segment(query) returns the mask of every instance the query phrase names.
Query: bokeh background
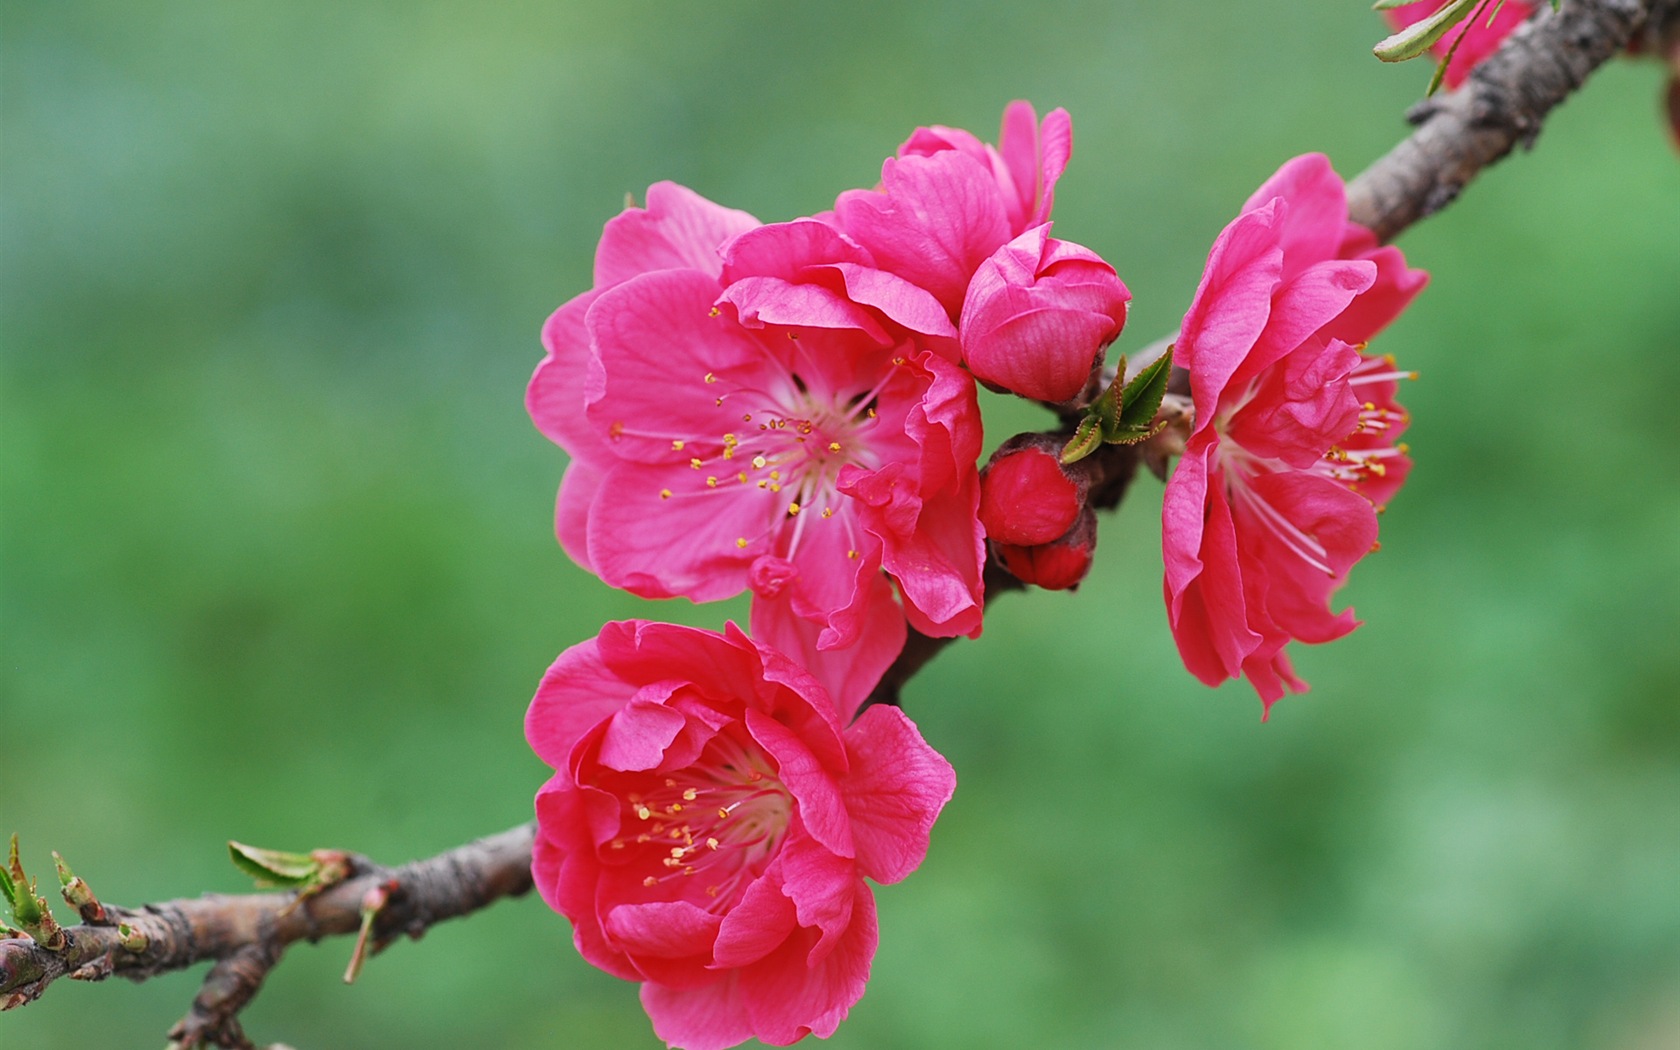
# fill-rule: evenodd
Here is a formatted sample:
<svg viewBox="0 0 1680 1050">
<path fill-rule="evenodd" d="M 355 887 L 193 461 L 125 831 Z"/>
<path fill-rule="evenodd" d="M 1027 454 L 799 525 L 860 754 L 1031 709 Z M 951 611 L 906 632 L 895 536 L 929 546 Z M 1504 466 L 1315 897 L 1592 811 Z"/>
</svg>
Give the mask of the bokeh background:
<svg viewBox="0 0 1680 1050">
<path fill-rule="evenodd" d="M 607 619 L 647 615 L 716 627 L 743 607 L 645 603 L 607 589 L 566 561 L 549 529 L 563 455 L 532 430 L 521 404 L 545 315 L 588 284 L 595 237 L 626 195 L 667 177 L 771 221 L 810 212 L 877 176 L 879 161 L 919 122 L 963 125 L 990 137 L 1008 99 L 1071 109 L 1078 144 L 1057 198 L 1058 232 L 1111 258 L 1136 295 L 1125 351 L 1176 326 L 1212 238 L 1254 186 L 1291 154 L 1323 149 L 1351 176 L 1395 142 L 1430 70 L 1370 59 L 1381 25 L 1362 3 L 727 3 L 7 2 L 0 33 L 4 398 L 0 411 L 0 829 L 21 831 L 27 864 L 47 878 L 56 848 L 108 899 L 128 903 L 249 885 L 225 860 L 226 838 L 291 849 L 341 845 L 399 862 L 523 821 L 544 771 L 520 736 L 523 707 L 547 662 Z M 832 1042 L 836 1047 L 1471 1048 L 1680 1047 L 1680 160 L 1658 130 L 1658 69 L 1622 62 L 1554 116 L 1534 152 L 1500 167 L 1400 242 L 1435 284 L 1378 345 L 1423 374 L 1406 389 L 1417 469 L 1345 595 L 1368 623 L 1347 640 L 1297 655 L 1313 692 L 1281 703 L 1267 725 L 1246 685 L 1207 691 L 1180 667 L 1161 612 L 1157 482 L 1145 477 L 1102 531 L 1100 566 L 1078 594 L 1014 594 L 995 606 L 982 641 L 952 648 L 910 686 L 906 706 L 960 775 L 922 871 L 879 895 L 883 938 L 870 990 Z M 564 924 L 532 895 L 396 947 L 343 987 L 347 941 L 294 949 L 245 1018 L 257 1038 L 305 1047 L 654 1047 L 633 988 L 581 963 Z M 198 973 L 144 984 L 64 985 L 0 1022 L 7 1049 L 154 1046 L 195 994 Z M 988 400 L 991 443 L 1042 417 Z"/>
</svg>

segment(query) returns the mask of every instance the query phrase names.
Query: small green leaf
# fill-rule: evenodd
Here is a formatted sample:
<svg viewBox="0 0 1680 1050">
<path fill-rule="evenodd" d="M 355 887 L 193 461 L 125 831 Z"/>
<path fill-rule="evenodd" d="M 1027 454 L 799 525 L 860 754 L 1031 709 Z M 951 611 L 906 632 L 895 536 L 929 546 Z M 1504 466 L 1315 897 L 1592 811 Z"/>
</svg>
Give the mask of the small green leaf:
<svg viewBox="0 0 1680 1050">
<path fill-rule="evenodd" d="M 320 876 L 322 864 L 311 855 L 258 848 L 230 840 L 228 844 L 231 858 L 235 866 L 262 884 L 292 888 L 304 887 L 315 883 Z"/>
<path fill-rule="evenodd" d="M 1060 459 L 1064 465 L 1075 463 L 1094 452 L 1103 443 L 1103 432 L 1099 420 L 1093 415 L 1087 415 L 1078 425 L 1074 434 L 1062 451 Z"/>
<path fill-rule="evenodd" d="M 1448 0 L 1443 6 L 1427 18 L 1404 28 L 1376 44 L 1372 51 L 1381 61 L 1398 62 L 1414 58 L 1424 53 L 1452 27 L 1465 18 L 1474 7 L 1478 6 L 1479 0 Z"/>
<path fill-rule="evenodd" d="M 1417 0 L 1376 0 L 1371 9 L 1375 11 L 1389 10 L 1405 6 L 1417 2 Z"/>
<path fill-rule="evenodd" d="M 1122 406 L 1117 430 L 1132 432 L 1148 431 L 1164 397 L 1170 378 L 1174 347 L 1170 344 L 1164 353 L 1126 384 L 1121 394 Z"/>
</svg>

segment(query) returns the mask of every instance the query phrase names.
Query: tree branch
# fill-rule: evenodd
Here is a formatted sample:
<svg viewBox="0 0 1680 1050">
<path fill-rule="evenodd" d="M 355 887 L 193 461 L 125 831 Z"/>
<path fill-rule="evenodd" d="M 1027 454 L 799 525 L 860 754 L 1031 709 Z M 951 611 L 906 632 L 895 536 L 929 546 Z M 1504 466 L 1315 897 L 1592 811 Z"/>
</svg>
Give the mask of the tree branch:
<svg viewBox="0 0 1680 1050">
<path fill-rule="evenodd" d="M 249 1047 L 236 1016 L 258 991 L 264 979 L 291 943 L 359 932 L 365 906 L 378 905 L 371 923 L 371 950 L 376 953 L 401 934 L 418 939 L 432 924 L 474 911 L 504 897 L 521 895 L 532 887 L 531 855 L 535 824 L 526 824 L 393 869 L 379 866 L 362 857 L 350 856 L 348 876 L 316 893 L 279 892 L 241 895 L 209 895 L 129 909 L 105 905 L 103 921 L 66 928 L 66 947 L 54 952 L 25 937 L 0 939 L 0 1006 L 8 1009 L 36 999 L 58 977 L 96 981 L 116 973 L 137 982 L 207 961 L 215 962 L 189 1012 L 168 1034 L 178 1046 Z"/>
<path fill-rule="evenodd" d="M 291 943 L 362 931 L 364 912 L 374 913 L 353 959 L 352 974 L 365 946 L 377 952 L 401 934 L 417 937 L 433 924 L 529 891 L 534 825 L 526 824 L 393 870 L 350 856 L 348 877 L 310 896 L 289 892 L 183 899 L 134 909 L 81 907 L 85 923 L 65 929 L 66 946 L 52 951 L 26 936 L 0 936 L 0 1008 L 8 1009 L 36 999 L 58 977 L 96 981 L 115 973 L 139 981 L 206 961 L 214 962 L 189 1012 L 169 1033 L 177 1046 L 250 1047 L 237 1018 Z M 1351 215 L 1385 242 L 1451 203 L 1482 169 L 1505 157 L 1516 145 L 1531 146 L 1550 111 L 1580 86 L 1595 69 L 1635 42 L 1652 54 L 1674 45 L 1680 30 L 1680 0 L 1567 0 L 1558 13 L 1546 5 L 1476 69 L 1463 89 L 1419 104 L 1408 116 L 1417 130 L 1348 184 Z M 899 690 L 953 639 L 931 638 L 912 631 L 908 643 L 870 698 L 870 703 L 897 703 Z M 1112 508 L 1135 471 L 1138 459 L 1131 449 L 1109 449 L 1093 457 L 1092 503 Z M 996 563 L 987 563 L 987 598 L 1024 587 Z"/>
<path fill-rule="evenodd" d="M 1392 240 L 1412 224 L 1447 207 L 1481 171 L 1509 154 L 1516 145 L 1531 148 L 1551 110 L 1579 88 L 1593 71 L 1635 42 L 1655 52 L 1660 39 L 1680 24 L 1680 3 L 1675 0 L 1569 0 L 1555 12 L 1546 4 L 1506 40 L 1499 51 L 1476 66 L 1463 88 L 1419 103 L 1407 116 L 1418 129 L 1348 184 L 1350 216 L 1373 231 L 1383 243 Z"/>
</svg>

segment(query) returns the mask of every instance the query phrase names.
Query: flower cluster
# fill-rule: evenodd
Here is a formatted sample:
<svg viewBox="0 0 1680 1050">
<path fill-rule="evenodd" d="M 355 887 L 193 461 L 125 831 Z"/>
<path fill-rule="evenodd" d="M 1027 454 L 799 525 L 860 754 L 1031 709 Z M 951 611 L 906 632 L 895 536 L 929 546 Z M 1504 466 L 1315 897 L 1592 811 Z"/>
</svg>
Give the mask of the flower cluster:
<svg viewBox="0 0 1680 1050">
<path fill-rule="evenodd" d="M 533 422 L 571 456 L 557 499 L 556 532 L 568 555 L 607 583 L 645 597 L 710 601 L 751 593 L 750 633 L 619 622 L 559 656 L 528 710 L 527 739 L 555 772 L 537 797 L 536 884 L 592 964 L 642 985 L 642 1000 L 661 1038 L 695 1050 L 829 1035 L 862 993 L 878 936 L 871 888 L 910 874 L 955 783 L 950 767 L 897 709 L 865 704 L 912 631 L 937 638 L 981 633 L 987 555 L 1025 582 L 1066 590 L 1086 576 L 1096 544 L 1095 492 L 1111 506 L 1136 457 L 1069 462 L 1067 433 L 1017 436 L 1001 444 L 982 474 L 977 384 L 1039 400 L 1112 444 L 1155 439 L 1183 457 L 1165 492 L 1168 618 L 1188 668 L 1208 683 L 1246 674 L 1269 704 L 1294 679 L 1283 646 L 1345 634 L 1353 620 L 1328 612 L 1329 593 L 1375 540 L 1375 512 L 1407 472 L 1393 368 L 1363 346 L 1420 288 L 1423 276 L 1348 220 L 1341 182 L 1320 156 L 1286 164 L 1219 239 L 1177 344 L 1193 404 L 1150 421 L 1168 386 L 1166 359 L 1127 383 L 1102 377 L 1105 352 L 1125 323 L 1130 295 L 1112 267 L 1088 248 L 1050 236 L 1054 188 L 1071 155 L 1070 119 L 1017 102 L 1007 108 L 997 146 L 939 125 L 917 130 L 884 165 L 879 186 L 840 193 L 831 211 L 770 225 L 668 182 L 606 224 L 596 253 L 594 286 L 553 313 L 526 400 Z"/>
<path fill-rule="evenodd" d="M 561 656 L 529 710 L 527 737 L 557 772 L 538 799 L 537 881 L 548 902 L 573 921 L 579 951 L 601 968 L 639 982 L 657 1031 L 674 1045 L 720 1048 L 753 1036 L 776 1044 L 831 1031 L 861 993 L 876 941 L 872 898 L 862 878 L 891 883 L 919 864 L 929 827 L 953 788 L 950 770 L 896 710 L 859 710 L 913 629 L 934 638 L 980 634 L 987 538 L 979 519 L 982 434 L 975 382 L 1046 401 L 1068 401 L 1084 390 L 1125 320 L 1128 293 L 1112 268 L 1091 250 L 1050 236 L 1054 187 L 1072 152 L 1069 117 L 1011 104 L 996 147 L 954 128 L 922 127 L 884 165 L 878 187 L 844 192 L 824 214 L 770 225 L 666 182 L 607 224 L 596 252 L 594 287 L 558 308 L 542 332 L 547 353 L 528 386 L 527 405 L 536 426 L 571 455 L 555 511 L 559 542 L 575 561 L 608 583 L 645 597 L 709 601 L 751 592 L 750 635 L 623 623 Z"/>
</svg>

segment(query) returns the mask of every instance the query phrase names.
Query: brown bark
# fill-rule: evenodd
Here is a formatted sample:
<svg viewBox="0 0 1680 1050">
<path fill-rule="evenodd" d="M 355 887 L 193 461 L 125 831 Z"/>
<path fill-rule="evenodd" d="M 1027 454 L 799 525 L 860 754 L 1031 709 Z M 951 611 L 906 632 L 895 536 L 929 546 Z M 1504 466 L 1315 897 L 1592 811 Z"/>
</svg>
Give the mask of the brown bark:
<svg viewBox="0 0 1680 1050">
<path fill-rule="evenodd" d="M 290 944 L 358 932 L 370 890 L 387 898 L 373 921 L 371 949 L 376 952 L 401 934 L 417 938 L 434 923 L 475 911 L 499 899 L 528 892 L 534 825 L 526 824 L 392 869 L 352 856 L 348 877 L 310 896 L 289 892 L 200 896 L 130 909 L 104 905 L 105 921 L 66 928 L 68 944 L 61 952 L 48 951 L 27 938 L 0 939 L 0 1005 L 9 1008 L 35 999 L 58 977 L 93 980 L 116 974 L 138 981 L 207 961 L 215 962 L 189 1012 L 169 1034 L 179 1045 L 249 1046 L 236 1019 Z"/>
</svg>

